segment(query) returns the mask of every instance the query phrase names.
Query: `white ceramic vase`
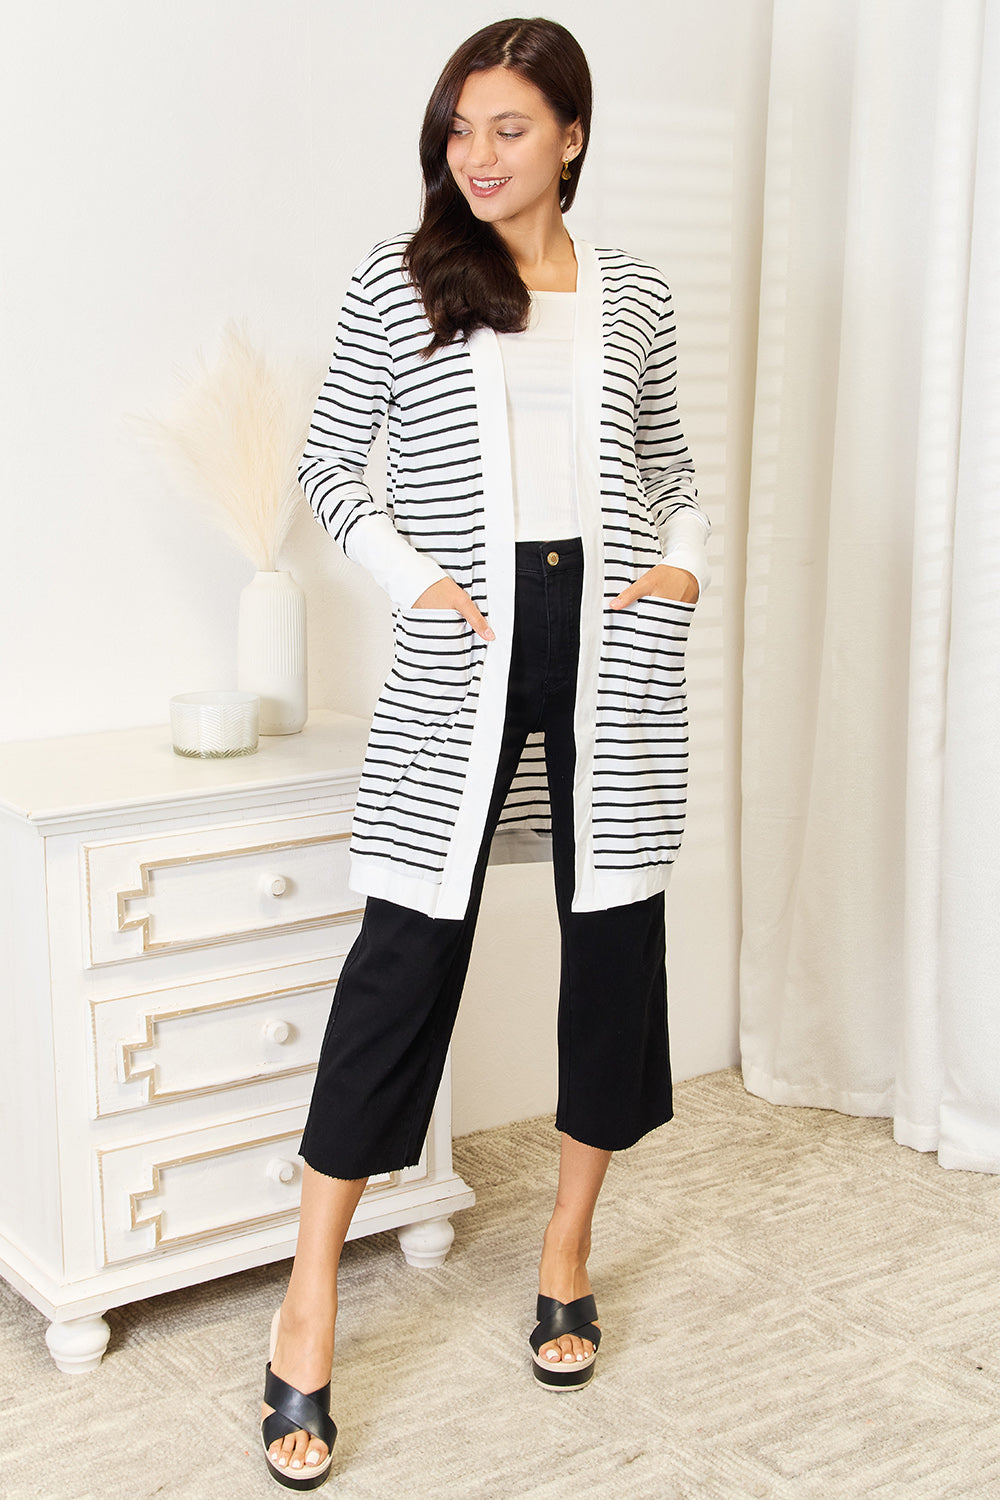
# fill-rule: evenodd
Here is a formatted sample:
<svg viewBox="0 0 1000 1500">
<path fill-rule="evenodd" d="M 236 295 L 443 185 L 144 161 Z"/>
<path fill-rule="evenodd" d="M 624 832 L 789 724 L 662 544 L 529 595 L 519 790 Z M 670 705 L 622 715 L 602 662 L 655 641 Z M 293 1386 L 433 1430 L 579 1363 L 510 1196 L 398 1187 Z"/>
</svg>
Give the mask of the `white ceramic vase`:
<svg viewBox="0 0 1000 1500">
<path fill-rule="evenodd" d="M 262 571 L 243 590 L 240 597 L 238 639 L 238 689 L 258 694 L 260 701 L 260 735 L 292 734 L 301 730 L 307 719 L 307 670 L 305 597 L 288 571 Z"/>
</svg>

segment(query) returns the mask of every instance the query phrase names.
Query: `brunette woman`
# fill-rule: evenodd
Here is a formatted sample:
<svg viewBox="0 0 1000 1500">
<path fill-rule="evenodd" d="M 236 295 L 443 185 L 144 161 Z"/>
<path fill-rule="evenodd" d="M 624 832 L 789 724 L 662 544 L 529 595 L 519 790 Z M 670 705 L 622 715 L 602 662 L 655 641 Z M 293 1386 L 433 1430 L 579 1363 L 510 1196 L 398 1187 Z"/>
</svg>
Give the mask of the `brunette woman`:
<svg viewBox="0 0 1000 1500">
<path fill-rule="evenodd" d="M 591 1379 L 601 1334 L 587 1270 L 592 1218 L 610 1157 L 671 1117 L 662 899 L 683 827 L 686 769 L 683 644 L 705 573 L 706 530 L 674 401 L 674 328 L 669 292 L 658 270 L 570 237 L 562 217 L 573 201 L 588 144 L 592 92 L 585 56 L 569 32 L 551 21 L 511 19 L 490 25 L 463 44 L 445 67 L 428 104 L 420 144 L 426 198 L 418 231 L 377 245 L 351 279 L 329 375 L 320 395 L 299 477 L 318 518 L 349 556 L 371 571 L 395 603 L 395 660 L 375 711 L 353 829 L 352 886 L 368 897 L 363 925 L 338 983 L 301 1150 L 305 1163 L 297 1257 L 275 1328 L 262 1435 L 271 1475 L 291 1488 L 314 1488 L 328 1477 L 335 1428 L 328 1414 L 339 1255 L 368 1176 L 418 1162 L 465 978 L 491 839 L 499 824 L 550 832 L 563 952 L 558 1022 L 560 1167 L 555 1205 L 542 1239 L 532 1373 L 550 1391 L 578 1391 Z M 363 478 L 371 441 L 388 421 L 388 512 L 375 506 Z"/>
</svg>

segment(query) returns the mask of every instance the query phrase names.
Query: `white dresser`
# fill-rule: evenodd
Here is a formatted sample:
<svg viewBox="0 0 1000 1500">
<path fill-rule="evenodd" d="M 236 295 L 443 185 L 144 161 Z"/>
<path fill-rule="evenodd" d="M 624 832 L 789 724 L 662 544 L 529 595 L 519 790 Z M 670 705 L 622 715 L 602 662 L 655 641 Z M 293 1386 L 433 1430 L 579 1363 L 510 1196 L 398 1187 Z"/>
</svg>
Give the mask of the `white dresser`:
<svg viewBox="0 0 1000 1500">
<path fill-rule="evenodd" d="M 301 735 L 264 739 L 256 756 L 205 762 L 174 756 L 167 729 L 146 729 L 0 746 L 0 1134 L 0 1273 L 51 1320 L 46 1339 L 59 1369 L 80 1373 L 99 1364 L 109 1336 L 103 1312 L 116 1305 L 292 1255 L 302 1168 L 297 1150 L 333 989 L 360 920 L 360 899 L 347 889 L 347 844 L 367 726 L 357 719 L 316 710 Z M 446 1071 L 420 1166 L 371 1181 L 355 1216 L 350 1237 L 395 1227 L 410 1264 L 439 1265 L 452 1243 L 451 1212 L 473 1204 L 473 1194 L 451 1168 L 450 1072 Z"/>
</svg>

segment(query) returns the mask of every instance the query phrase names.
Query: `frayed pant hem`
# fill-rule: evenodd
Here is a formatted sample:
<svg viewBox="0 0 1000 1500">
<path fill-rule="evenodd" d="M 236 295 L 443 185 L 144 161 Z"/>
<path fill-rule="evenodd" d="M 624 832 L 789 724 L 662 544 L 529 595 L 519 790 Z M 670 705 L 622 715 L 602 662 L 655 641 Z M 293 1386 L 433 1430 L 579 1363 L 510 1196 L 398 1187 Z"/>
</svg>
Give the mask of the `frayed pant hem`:
<svg viewBox="0 0 1000 1500">
<path fill-rule="evenodd" d="M 578 1143 L 597 1150 L 616 1152 L 629 1149 L 654 1131 L 671 1122 L 674 1117 L 673 1111 L 641 1129 L 637 1134 L 631 1135 L 615 1143 L 585 1139 L 583 1135 L 575 1131 L 557 1115 L 554 1124 L 556 1130 L 568 1136 Z"/>
<path fill-rule="evenodd" d="M 420 1157 L 387 1165 L 379 1164 L 359 1170 L 344 1170 L 342 1163 L 322 1164 L 313 1156 L 300 1148 L 300 1154 L 308 1166 L 317 1174 L 336 1181 L 351 1182 L 401 1171 L 419 1165 Z"/>
</svg>

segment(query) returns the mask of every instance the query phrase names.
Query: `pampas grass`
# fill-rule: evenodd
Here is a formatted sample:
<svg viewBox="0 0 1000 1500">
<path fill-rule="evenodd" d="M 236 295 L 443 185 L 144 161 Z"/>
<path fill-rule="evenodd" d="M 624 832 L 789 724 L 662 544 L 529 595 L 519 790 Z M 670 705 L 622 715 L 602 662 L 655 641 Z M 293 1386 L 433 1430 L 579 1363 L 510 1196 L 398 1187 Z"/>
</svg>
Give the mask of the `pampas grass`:
<svg viewBox="0 0 1000 1500">
<path fill-rule="evenodd" d="M 195 373 L 187 377 L 175 410 L 168 419 L 138 418 L 139 426 L 200 501 L 209 516 L 251 560 L 258 571 L 275 571 L 278 555 L 302 497 L 297 481 L 297 467 L 306 439 L 318 381 L 305 369 L 277 363 L 254 345 L 244 325 L 231 321 L 222 332 L 219 357 L 212 366 L 199 354 Z"/>
</svg>

